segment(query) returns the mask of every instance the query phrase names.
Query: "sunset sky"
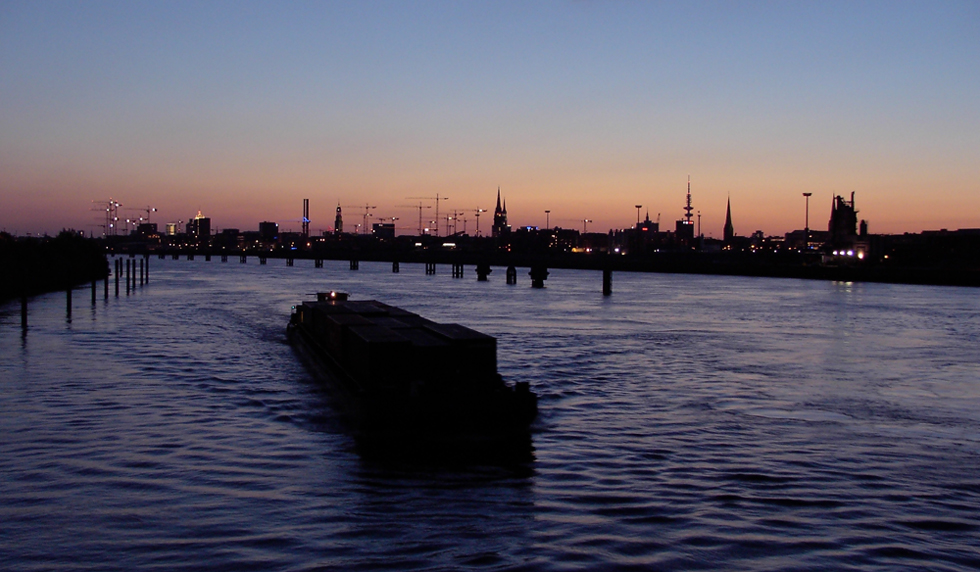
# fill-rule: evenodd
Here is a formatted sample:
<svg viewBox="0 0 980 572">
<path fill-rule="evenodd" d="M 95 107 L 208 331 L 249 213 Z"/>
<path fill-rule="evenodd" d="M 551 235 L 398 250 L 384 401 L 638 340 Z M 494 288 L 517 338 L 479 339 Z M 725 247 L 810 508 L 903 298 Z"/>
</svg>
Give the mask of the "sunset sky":
<svg viewBox="0 0 980 572">
<path fill-rule="evenodd" d="M 0 229 L 17 234 L 59 231 L 63 226 L 100 234 L 98 204 L 114 198 L 129 218 L 155 206 L 152 222 L 185 221 L 201 210 L 214 227 L 253 230 L 265 219 L 299 231 L 303 198 L 310 198 L 312 230 L 330 229 L 338 201 L 349 225 L 361 222 L 366 205 L 376 206 L 368 223 L 395 216 L 400 233 L 416 232 L 420 198 L 441 194 L 440 216 L 458 210 L 473 234 L 476 208 L 493 209 L 498 186 L 506 200 L 511 224 L 544 226 L 548 209 L 552 226 L 605 231 L 635 224 L 637 203 L 669 229 L 682 216 L 688 176 L 705 235 L 720 237 L 729 196 L 736 234 L 779 234 L 804 227 L 804 192 L 811 192 L 810 227 L 825 229 L 833 195 L 856 193 L 856 206 L 874 234 L 980 227 L 980 2 L 660 2 L 652 1 L 480 2 L 67 2 L 4 0 L 0 5 Z M 483 215 L 480 230 L 489 230 L 491 217 Z"/>
</svg>

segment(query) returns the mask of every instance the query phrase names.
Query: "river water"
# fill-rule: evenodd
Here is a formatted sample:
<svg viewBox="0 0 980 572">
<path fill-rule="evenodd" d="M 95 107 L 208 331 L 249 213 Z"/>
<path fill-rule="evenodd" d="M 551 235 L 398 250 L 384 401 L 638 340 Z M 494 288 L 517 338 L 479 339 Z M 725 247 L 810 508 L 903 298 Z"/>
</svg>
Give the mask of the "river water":
<svg viewBox="0 0 980 572">
<path fill-rule="evenodd" d="M 31 300 L 28 332 L 22 334 L 18 304 L 0 306 L 0 570 L 837 570 L 978 570 L 980 557 L 980 291 L 975 289 L 729 277 L 616 273 L 611 297 L 602 297 L 600 273 L 553 269 L 544 290 L 531 289 L 524 269 L 518 286 L 507 286 L 500 267 L 482 284 L 469 267 L 465 279 L 452 279 L 447 265 L 427 277 L 421 265 L 404 264 L 396 275 L 388 264 L 362 262 L 357 272 L 330 260 L 319 270 L 309 261 L 270 260 L 268 265 L 196 261 L 151 259 L 151 281 L 133 293 L 91 303 L 87 289 L 75 293 L 72 319 L 67 321 L 64 292 Z M 349 291 L 355 299 L 378 299 L 438 321 L 457 322 L 498 337 L 499 370 L 509 380 L 528 380 L 541 399 L 533 434 L 533 461 L 517 465 L 411 463 L 362 456 L 324 389 L 309 374 L 285 340 L 290 306 L 329 288 Z"/>
</svg>

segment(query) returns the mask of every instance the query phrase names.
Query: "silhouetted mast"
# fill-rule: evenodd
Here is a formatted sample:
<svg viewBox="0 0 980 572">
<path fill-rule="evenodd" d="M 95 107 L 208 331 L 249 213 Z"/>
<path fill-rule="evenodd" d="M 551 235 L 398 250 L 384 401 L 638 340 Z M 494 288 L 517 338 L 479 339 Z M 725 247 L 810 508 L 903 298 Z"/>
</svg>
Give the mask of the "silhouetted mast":
<svg viewBox="0 0 980 572">
<path fill-rule="evenodd" d="M 686 224 L 692 224 L 692 209 L 691 189 L 690 174 L 688 180 L 688 184 L 686 202 L 686 206 L 683 208 L 686 212 L 685 216 L 686 220 Z"/>
</svg>

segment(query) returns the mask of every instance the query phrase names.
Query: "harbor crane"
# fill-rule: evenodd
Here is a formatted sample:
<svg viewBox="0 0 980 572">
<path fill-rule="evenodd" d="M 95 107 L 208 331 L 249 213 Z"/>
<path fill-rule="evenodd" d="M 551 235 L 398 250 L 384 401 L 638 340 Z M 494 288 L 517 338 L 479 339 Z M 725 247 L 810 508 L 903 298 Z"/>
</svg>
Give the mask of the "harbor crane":
<svg viewBox="0 0 980 572">
<path fill-rule="evenodd" d="M 117 227 L 119 219 L 119 215 L 118 211 L 122 204 L 114 200 L 110 197 L 108 201 L 99 201 L 93 200 L 93 211 L 99 211 L 104 212 L 105 219 L 104 236 L 117 235 Z"/>
<path fill-rule="evenodd" d="M 369 234 L 367 220 L 370 215 L 370 209 L 374 209 L 378 208 L 367 203 L 366 203 L 364 207 L 365 208 L 365 212 L 363 216 L 363 228 L 365 234 Z"/>
<path fill-rule="evenodd" d="M 435 218 L 436 226 L 435 231 L 436 236 L 439 236 L 439 205 L 440 201 L 444 200 L 448 200 L 448 197 L 441 197 L 438 193 L 433 197 L 429 196 L 425 197 L 408 197 L 409 199 L 418 200 L 433 200 L 435 203 Z M 421 222 L 420 224 L 420 236 L 421 234 Z M 421 219 L 421 212 L 420 214 L 420 221 Z"/>
<path fill-rule="evenodd" d="M 419 210 L 418 223 L 418 235 L 421 236 L 423 235 L 423 222 L 422 213 L 423 209 L 429 209 L 433 207 L 424 204 L 420 201 L 418 205 L 400 205 L 399 208 L 416 208 Z"/>
<path fill-rule="evenodd" d="M 480 215 L 485 212 L 489 212 L 485 209 L 477 208 L 475 209 L 470 209 L 466 212 L 471 212 L 475 213 L 476 219 L 476 236 L 479 237 L 480 235 L 480 230 L 479 225 Z M 464 233 L 465 231 L 465 223 L 464 225 Z"/>
</svg>

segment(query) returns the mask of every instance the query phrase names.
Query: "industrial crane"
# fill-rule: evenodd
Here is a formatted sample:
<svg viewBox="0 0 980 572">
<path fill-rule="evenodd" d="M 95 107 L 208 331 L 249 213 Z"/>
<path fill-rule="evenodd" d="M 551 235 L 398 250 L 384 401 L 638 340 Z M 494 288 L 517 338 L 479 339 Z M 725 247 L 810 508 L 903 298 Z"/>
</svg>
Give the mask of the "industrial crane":
<svg viewBox="0 0 980 572">
<path fill-rule="evenodd" d="M 365 212 L 363 216 L 363 226 L 365 234 L 369 234 L 367 224 L 367 220 L 370 215 L 370 210 L 378 207 L 372 206 L 366 203 L 364 207 L 365 208 Z"/>
<path fill-rule="evenodd" d="M 419 210 L 418 225 L 418 235 L 421 236 L 423 235 L 423 230 L 422 213 L 423 209 L 428 209 L 433 207 L 424 204 L 420 201 L 418 205 L 399 205 L 400 208 L 416 208 Z"/>
<path fill-rule="evenodd" d="M 408 197 L 409 199 L 422 200 L 435 200 L 435 206 L 436 236 L 439 236 L 439 205 L 440 201 L 444 200 L 448 200 L 448 197 L 441 197 L 438 193 L 433 197 Z M 420 236 L 421 234 L 421 210 L 420 212 Z"/>
</svg>

